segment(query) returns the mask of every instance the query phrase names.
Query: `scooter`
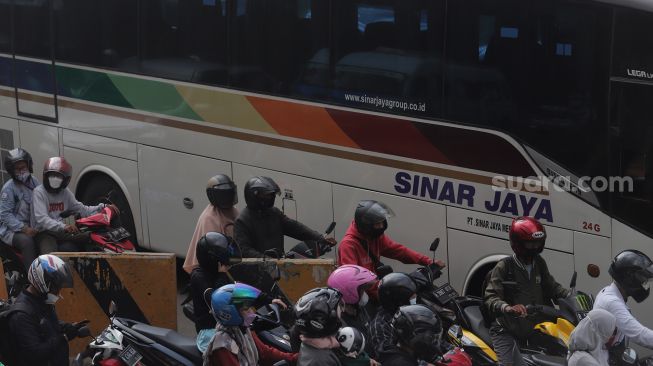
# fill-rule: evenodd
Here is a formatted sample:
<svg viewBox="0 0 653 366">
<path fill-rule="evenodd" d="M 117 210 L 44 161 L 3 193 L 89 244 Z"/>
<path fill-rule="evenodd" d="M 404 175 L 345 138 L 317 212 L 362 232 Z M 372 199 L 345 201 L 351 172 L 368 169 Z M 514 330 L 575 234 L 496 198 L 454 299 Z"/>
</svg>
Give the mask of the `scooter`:
<svg viewBox="0 0 653 366">
<path fill-rule="evenodd" d="M 109 207 L 104 207 L 100 212 L 83 218 L 76 218 L 75 223 L 80 232 L 63 238 L 75 241 L 81 241 L 90 246 L 92 250 L 97 250 L 112 253 L 135 252 L 135 247 L 130 239 L 131 235 L 124 227 L 119 224 L 119 218 L 115 212 Z M 74 212 L 70 210 L 66 210 L 59 215 L 64 218 L 74 216 Z"/>
<path fill-rule="evenodd" d="M 3 274 L 4 280 L 6 284 L 8 299 L 12 300 L 19 295 L 22 290 L 27 287 L 28 283 L 27 276 L 27 272 L 24 266 L 20 252 L 15 249 L 15 248 L 0 242 L 0 260 L 2 260 Z"/>
</svg>

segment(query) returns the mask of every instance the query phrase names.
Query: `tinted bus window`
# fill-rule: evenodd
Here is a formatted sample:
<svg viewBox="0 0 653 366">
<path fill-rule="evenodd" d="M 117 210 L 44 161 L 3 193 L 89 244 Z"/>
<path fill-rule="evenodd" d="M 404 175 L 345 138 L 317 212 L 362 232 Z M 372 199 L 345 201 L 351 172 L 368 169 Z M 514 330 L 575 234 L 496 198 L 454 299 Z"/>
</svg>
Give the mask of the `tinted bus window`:
<svg viewBox="0 0 653 366">
<path fill-rule="evenodd" d="M 616 14 L 614 49 L 613 75 L 635 79 L 646 80 L 653 80 L 653 32 L 649 31 L 653 23 L 653 14 L 639 11 L 624 9 L 617 9 Z"/>
<path fill-rule="evenodd" d="M 226 84 L 227 76 L 226 0 L 142 0 L 140 24 L 141 30 L 140 39 L 141 59 L 135 67 L 140 73 L 174 79 L 207 84 Z"/>
<path fill-rule="evenodd" d="M 313 97 L 319 93 L 324 83 L 324 72 L 328 67 L 329 52 L 328 47 L 328 37 L 329 1 L 299 0 L 236 0 L 236 9 L 232 27 L 232 55 L 233 63 L 230 70 L 230 84 L 236 88 L 277 94 Z"/>
<path fill-rule="evenodd" d="M 335 15 L 334 22 L 334 64 L 330 79 L 328 98 L 335 102 L 360 108 L 372 109 L 394 113 L 422 116 L 440 116 L 442 109 L 442 54 L 444 27 L 444 11 L 442 1 L 420 1 L 416 0 L 397 2 L 373 1 L 339 1 L 333 3 Z"/>
<path fill-rule="evenodd" d="M 60 61 L 70 62 L 110 68 L 130 70 L 128 66 L 132 64 L 136 58 L 137 52 L 137 26 L 136 22 L 137 14 L 137 2 L 126 0 L 101 1 L 97 0 L 68 0 L 55 7 L 55 16 L 57 35 L 57 42 L 55 48 L 55 58 Z"/>
<path fill-rule="evenodd" d="M 7 53 L 11 53 L 11 23 L 10 19 L 11 11 L 11 7 L 10 2 L 0 2 L 0 52 Z"/>
<path fill-rule="evenodd" d="M 14 34 L 15 40 L 14 45 L 15 53 L 18 55 L 35 57 L 47 59 L 51 59 L 50 18 L 50 1 L 43 0 L 41 1 L 19 2 L 14 2 Z"/>
<path fill-rule="evenodd" d="M 576 5 L 563 1 L 533 1 L 529 3 L 517 0 L 450 2 L 447 76 L 445 89 L 446 97 L 446 115 L 451 119 L 506 130 L 580 176 L 607 173 L 605 161 L 607 157 L 606 117 L 608 74 L 610 26 L 610 12 L 608 8 L 588 4 Z"/>
</svg>

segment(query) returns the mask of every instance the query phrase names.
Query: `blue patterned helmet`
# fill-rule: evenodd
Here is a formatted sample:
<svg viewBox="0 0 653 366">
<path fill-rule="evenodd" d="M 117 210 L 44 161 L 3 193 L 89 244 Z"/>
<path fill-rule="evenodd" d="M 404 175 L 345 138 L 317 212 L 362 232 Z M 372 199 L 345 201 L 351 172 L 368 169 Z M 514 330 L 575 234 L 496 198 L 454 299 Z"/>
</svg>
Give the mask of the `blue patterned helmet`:
<svg viewBox="0 0 653 366">
<path fill-rule="evenodd" d="M 225 326 L 238 326 L 243 324 L 243 319 L 240 314 L 239 310 L 240 308 L 253 306 L 261 293 L 261 291 L 249 285 L 240 283 L 222 286 L 211 295 L 211 306 L 213 314 L 218 322 Z"/>
</svg>

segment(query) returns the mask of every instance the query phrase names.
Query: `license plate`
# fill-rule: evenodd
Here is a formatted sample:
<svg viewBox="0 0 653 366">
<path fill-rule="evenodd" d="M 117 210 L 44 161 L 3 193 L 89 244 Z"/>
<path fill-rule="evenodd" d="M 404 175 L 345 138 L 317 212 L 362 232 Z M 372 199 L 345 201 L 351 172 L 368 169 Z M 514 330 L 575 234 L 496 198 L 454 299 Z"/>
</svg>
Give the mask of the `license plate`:
<svg viewBox="0 0 653 366">
<path fill-rule="evenodd" d="M 128 366 L 133 366 L 137 365 L 142 358 L 142 355 L 135 349 L 130 345 L 129 345 L 119 354 L 119 358 L 125 362 Z"/>
<path fill-rule="evenodd" d="M 440 287 L 436 288 L 433 292 L 437 300 L 440 304 L 444 305 L 459 295 L 457 292 L 451 285 L 447 283 Z"/>
</svg>

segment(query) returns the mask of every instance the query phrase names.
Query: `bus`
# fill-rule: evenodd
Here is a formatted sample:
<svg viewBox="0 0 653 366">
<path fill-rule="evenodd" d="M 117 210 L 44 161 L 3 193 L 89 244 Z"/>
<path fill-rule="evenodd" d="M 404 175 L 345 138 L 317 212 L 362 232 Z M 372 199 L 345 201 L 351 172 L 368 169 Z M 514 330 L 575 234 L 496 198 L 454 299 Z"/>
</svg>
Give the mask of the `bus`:
<svg viewBox="0 0 653 366">
<path fill-rule="evenodd" d="M 580 289 L 593 293 L 609 283 L 608 267 L 614 254 L 629 247 L 653 255 L 653 129 L 649 109 L 653 94 L 653 7 L 648 0 L 112 0 L 0 0 L 0 147 L 3 153 L 19 145 L 34 155 L 37 176 L 46 157 L 64 155 L 75 167 L 71 187 L 79 199 L 90 202 L 109 192 L 124 212 L 123 219 L 142 248 L 185 255 L 196 219 L 207 203 L 203 188 L 207 179 L 216 173 L 228 173 L 239 187 L 243 207 L 242 187 L 254 175 L 271 176 L 283 189 L 276 204 L 288 215 L 318 230 L 336 220 L 336 237 L 343 237 L 359 199 L 379 199 L 396 211 L 387 231 L 394 239 L 426 254 L 436 236 L 442 244 L 434 255 L 448 262 L 446 278 L 460 293 L 479 294 L 483 277 L 499 259 L 512 251 L 506 235 L 513 216 L 532 215 L 545 224 L 549 236 L 544 254 L 556 279 L 565 284 L 576 270 Z M 646 303 L 632 305 L 637 315 L 653 326 L 653 313 L 644 311 Z M 601 271 L 593 278 L 586 269 L 592 263 Z M 408 268 L 390 261 L 396 270 Z"/>
</svg>

